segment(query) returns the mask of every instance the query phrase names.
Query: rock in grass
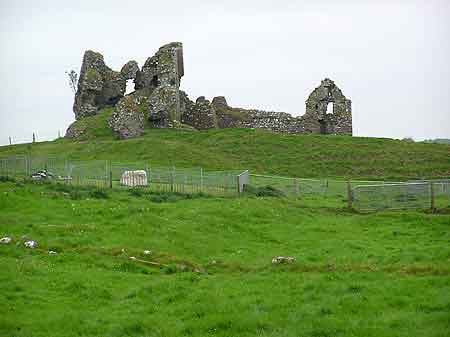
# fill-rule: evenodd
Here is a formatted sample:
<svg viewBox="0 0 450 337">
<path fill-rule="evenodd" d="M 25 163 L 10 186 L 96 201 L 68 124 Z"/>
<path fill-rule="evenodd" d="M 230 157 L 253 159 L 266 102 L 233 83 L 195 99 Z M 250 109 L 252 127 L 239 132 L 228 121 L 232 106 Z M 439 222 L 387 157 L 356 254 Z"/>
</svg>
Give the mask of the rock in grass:
<svg viewBox="0 0 450 337">
<path fill-rule="evenodd" d="M 279 257 L 274 257 L 272 260 L 272 264 L 288 264 L 293 263 L 297 260 L 293 257 L 289 257 L 277 256 Z"/>
<path fill-rule="evenodd" d="M 38 243 L 37 242 L 33 240 L 29 240 L 24 243 L 25 247 L 32 249 L 34 249 L 38 247 Z"/>
<path fill-rule="evenodd" d="M 143 254 L 144 252 L 144 255 L 150 255 L 152 252 L 149 250 L 144 250 Z"/>
<path fill-rule="evenodd" d="M 9 237 L 4 237 L 0 239 L 0 244 L 7 244 L 11 243 L 12 239 Z"/>
<path fill-rule="evenodd" d="M 58 253 L 55 251 L 50 250 L 48 253 L 49 255 L 53 255 Z"/>
</svg>

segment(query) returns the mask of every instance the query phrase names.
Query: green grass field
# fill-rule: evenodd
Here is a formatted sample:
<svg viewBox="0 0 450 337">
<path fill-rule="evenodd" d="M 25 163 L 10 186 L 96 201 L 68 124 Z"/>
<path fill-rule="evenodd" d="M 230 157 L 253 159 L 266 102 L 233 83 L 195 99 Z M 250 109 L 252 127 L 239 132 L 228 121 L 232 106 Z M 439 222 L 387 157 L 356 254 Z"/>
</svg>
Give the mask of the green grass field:
<svg viewBox="0 0 450 337">
<path fill-rule="evenodd" d="M 219 198 L 201 194 L 188 195 L 131 190 L 84 188 L 3 180 L 0 184 L 0 237 L 9 236 L 14 239 L 10 245 L 0 245 L 0 336 L 30 337 L 35 336 L 157 336 L 166 337 L 189 336 L 366 337 L 403 336 L 450 337 L 450 200 L 442 196 L 438 200 L 439 213 L 425 211 L 396 211 L 361 214 L 347 210 L 346 196 L 335 192 L 332 196 L 308 195 L 299 198 L 256 197 L 252 196 Z M 0 147 L 0 158 L 21 154 L 37 156 L 63 155 L 76 160 L 106 159 L 124 162 L 145 161 L 157 166 L 202 167 L 206 170 L 250 170 L 254 173 L 317 178 L 341 178 L 383 180 L 402 180 L 422 178 L 450 178 L 450 146 L 358 137 L 284 135 L 258 130 L 214 130 L 203 132 L 172 130 L 147 130 L 144 137 L 123 141 L 116 140 L 104 129 L 105 115 L 87 122 L 86 139 L 79 141 L 61 139 L 51 142 Z M 288 265 L 272 265 L 272 257 L 295 256 L 296 263 Z M 27 239 L 37 240 L 39 247 L 33 250 L 23 247 Z"/>
<path fill-rule="evenodd" d="M 240 198 L 217 198 L 198 195 L 193 196 L 148 194 L 135 191 L 99 191 L 61 186 L 2 182 L 0 186 L 0 236 L 12 236 L 14 243 L 0 246 L 0 336 L 334 336 L 450 336 L 450 214 L 431 214 L 421 211 L 387 212 L 359 214 L 345 210 L 345 201 L 312 196 L 300 199 L 244 197 Z M 296 257 L 296 264 L 272 266 L 271 259 L 279 255 Z M 39 248 L 31 251 L 22 245 L 26 239 L 37 240 Z M 155 266 L 141 261 L 147 261 L 162 264 Z M 49 250 L 57 251 L 57 255 L 48 255 Z M 149 256 L 143 250 L 152 250 Z"/>
</svg>

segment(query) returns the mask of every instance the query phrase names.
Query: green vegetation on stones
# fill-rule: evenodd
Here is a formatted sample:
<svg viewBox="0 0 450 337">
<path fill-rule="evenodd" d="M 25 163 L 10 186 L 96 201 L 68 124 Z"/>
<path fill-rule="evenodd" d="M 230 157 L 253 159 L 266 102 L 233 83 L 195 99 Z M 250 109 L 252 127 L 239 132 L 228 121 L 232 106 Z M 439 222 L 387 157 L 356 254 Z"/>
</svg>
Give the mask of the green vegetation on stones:
<svg viewBox="0 0 450 337">
<path fill-rule="evenodd" d="M 93 116 L 88 116 L 74 122 L 73 127 L 82 132 L 81 136 L 75 141 L 110 139 L 114 139 L 114 134 L 112 130 L 108 124 L 108 122 L 114 110 L 113 106 L 108 108 L 105 108 L 99 111 L 99 113 Z"/>
<path fill-rule="evenodd" d="M 249 116 L 248 112 L 244 109 L 228 107 L 224 107 L 220 106 L 219 107 L 215 107 L 216 112 L 221 114 L 230 116 L 234 119 L 236 120 L 243 121 L 248 120 Z"/>
<path fill-rule="evenodd" d="M 103 80 L 100 74 L 97 70 L 92 68 L 88 68 L 86 72 L 86 79 L 90 82 L 94 82 Z"/>
</svg>

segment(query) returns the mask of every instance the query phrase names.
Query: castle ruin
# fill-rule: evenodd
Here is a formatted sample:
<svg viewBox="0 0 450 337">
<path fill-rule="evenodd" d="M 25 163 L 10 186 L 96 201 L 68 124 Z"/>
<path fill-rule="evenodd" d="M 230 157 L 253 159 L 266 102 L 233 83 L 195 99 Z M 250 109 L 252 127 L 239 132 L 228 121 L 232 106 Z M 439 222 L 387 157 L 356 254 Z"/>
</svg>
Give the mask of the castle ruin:
<svg viewBox="0 0 450 337">
<path fill-rule="evenodd" d="M 347 99 L 332 80 L 324 79 L 319 86 L 313 90 L 306 101 L 306 110 L 304 115 L 296 117 L 284 112 L 274 112 L 230 107 L 224 96 L 214 97 L 211 102 L 202 96 L 193 101 L 180 88 L 181 79 L 184 74 L 183 54 L 182 43 L 174 42 L 161 47 L 155 55 L 148 58 L 141 69 L 136 61 L 128 61 L 119 72 L 106 67 L 102 54 L 87 50 L 84 55 L 73 109 L 77 121 L 86 117 L 96 115 L 105 108 L 115 108 L 109 120 L 109 125 L 119 138 L 132 138 L 142 135 L 146 127 L 159 128 L 187 128 L 201 130 L 216 128 L 259 128 L 279 132 L 298 134 L 352 134 L 352 118 L 351 101 Z M 77 138 L 81 131 L 77 129 L 76 122 L 67 129 L 66 138 Z M 134 83 L 134 92 L 125 95 L 126 84 L 131 79 Z M 329 104 L 333 105 L 332 111 L 328 111 Z"/>
</svg>

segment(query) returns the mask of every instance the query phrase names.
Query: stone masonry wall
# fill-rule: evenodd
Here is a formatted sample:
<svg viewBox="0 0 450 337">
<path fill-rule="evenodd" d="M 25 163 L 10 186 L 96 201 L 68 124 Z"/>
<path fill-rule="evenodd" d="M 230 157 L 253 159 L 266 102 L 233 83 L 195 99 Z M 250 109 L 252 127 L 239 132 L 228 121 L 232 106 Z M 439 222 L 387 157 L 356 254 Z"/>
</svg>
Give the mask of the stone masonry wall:
<svg viewBox="0 0 450 337">
<path fill-rule="evenodd" d="M 105 65 L 102 54 L 87 50 L 84 55 L 73 109 L 77 120 L 96 114 L 105 107 L 116 107 L 109 123 L 120 138 L 136 137 L 142 134 L 146 119 L 151 127 L 160 128 L 187 126 L 200 130 L 216 128 L 259 128 L 278 132 L 298 134 L 311 133 L 334 134 L 352 134 L 352 117 L 351 100 L 347 99 L 333 81 L 326 78 L 311 93 L 305 103 L 306 109 L 304 116 L 295 117 L 285 112 L 264 111 L 253 109 L 245 109 L 230 107 L 223 96 L 214 97 L 211 102 L 201 95 L 195 102 L 190 100 L 187 94 L 180 90 L 180 81 L 184 74 L 183 54 L 182 43 L 173 42 L 163 46 L 139 68 L 136 61 L 128 61 L 118 73 Z M 135 91 L 125 96 L 126 80 L 134 79 Z M 327 108 L 332 102 L 333 106 L 333 113 L 327 113 Z M 75 132 L 67 132 L 67 137 L 74 137 Z M 67 130 L 75 130 L 72 126 Z"/>
</svg>

